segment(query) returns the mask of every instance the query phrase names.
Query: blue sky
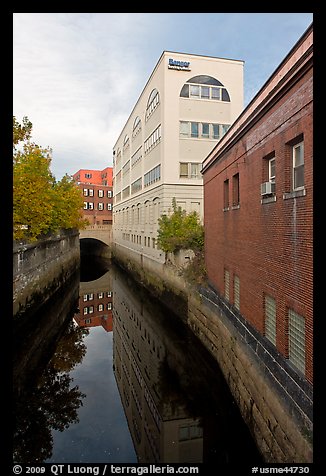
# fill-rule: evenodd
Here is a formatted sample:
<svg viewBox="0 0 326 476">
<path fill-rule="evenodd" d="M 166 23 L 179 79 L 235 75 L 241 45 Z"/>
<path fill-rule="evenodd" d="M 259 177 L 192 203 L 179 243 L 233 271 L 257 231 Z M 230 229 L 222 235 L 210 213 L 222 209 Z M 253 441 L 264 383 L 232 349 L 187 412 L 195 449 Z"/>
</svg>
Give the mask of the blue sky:
<svg viewBox="0 0 326 476">
<path fill-rule="evenodd" d="M 56 178 L 60 179 L 65 173 L 72 174 L 81 168 L 101 169 L 112 164 L 112 150 L 118 136 L 160 56 L 164 50 L 244 60 L 244 97 L 246 106 L 263 85 L 314 19 L 312 13 L 13 13 L 13 113 L 19 122 L 26 115 L 33 124 L 33 140 L 43 147 L 51 147 L 53 151 L 51 169 Z"/>
</svg>

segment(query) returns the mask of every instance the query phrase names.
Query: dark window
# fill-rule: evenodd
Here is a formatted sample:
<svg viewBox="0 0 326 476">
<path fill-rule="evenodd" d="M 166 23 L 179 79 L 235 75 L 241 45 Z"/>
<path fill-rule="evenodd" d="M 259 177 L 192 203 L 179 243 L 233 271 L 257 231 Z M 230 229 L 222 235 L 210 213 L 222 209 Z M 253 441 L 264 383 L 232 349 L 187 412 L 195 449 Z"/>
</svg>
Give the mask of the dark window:
<svg viewBox="0 0 326 476">
<path fill-rule="evenodd" d="M 233 206 L 238 206 L 240 203 L 240 198 L 239 179 L 239 173 L 238 173 L 233 176 Z"/>
<path fill-rule="evenodd" d="M 224 209 L 228 209 L 229 207 L 229 181 L 228 179 L 224 181 Z"/>
</svg>

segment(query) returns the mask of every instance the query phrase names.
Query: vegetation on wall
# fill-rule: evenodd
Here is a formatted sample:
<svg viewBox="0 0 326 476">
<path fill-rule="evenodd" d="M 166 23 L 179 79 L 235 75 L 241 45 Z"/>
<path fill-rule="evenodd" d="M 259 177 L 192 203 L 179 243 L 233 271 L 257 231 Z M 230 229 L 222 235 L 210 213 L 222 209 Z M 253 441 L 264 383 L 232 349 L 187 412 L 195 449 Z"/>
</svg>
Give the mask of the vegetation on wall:
<svg viewBox="0 0 326 476">
<path fill-rule="evenodd" d="M 83 199 L 79 190 L 72 178 L 67 174 L 57 182 L 50 169 L 52 157 L 52 149 L 41 147 L 31 141 L 32 123 L 25 116 L 21 125 L 13 115 L 13 232 L 15 240 L 35 241 L 43 235 L 63 229 L 83 228 L 89 223 L 82 216 Z"/>
<path fill-rule="evenodd" d="M 159 247 L 167 253 L 169 252 L 176 253 L 180 250 L 186 250 L 190 249 L 195 253 L 193 258 L 182 271 L 184 278 L 191 284 L 200 284 L 204 282 L 206 278 L 206 272 L 204 258 L 204 228 L 200 221 L 199 215 L 196 211 L 188 213 L 179 206 L 177 207 L 175 197 L 172 201 L 173 214 L 169 215 L 163 214 L 158 221 L 159 226 L 157 242 Z"/>
<path fill-rule="evenodd" d="M 188 213 L 179 206 L 176 205 L 175 197 L 172 201 L 173 212 L 170 216 L 163 214 L 158 221 L 159 225 L 157 243 L 161 249 L 166 252 L 176 252 L 182 249 L 191 249 L 195 252 L 203 249 L 204 243 L 204 228 L 200 221 L 199 215 L 196 211 Z"/>
</svg>

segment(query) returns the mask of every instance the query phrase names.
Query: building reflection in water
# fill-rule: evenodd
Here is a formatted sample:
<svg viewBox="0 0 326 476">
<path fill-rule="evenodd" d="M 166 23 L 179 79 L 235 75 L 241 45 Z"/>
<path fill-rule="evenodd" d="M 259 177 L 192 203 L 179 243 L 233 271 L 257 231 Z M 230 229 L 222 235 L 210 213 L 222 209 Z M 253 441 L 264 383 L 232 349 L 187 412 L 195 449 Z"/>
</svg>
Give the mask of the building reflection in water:
<svg viewBox="0 0 326 476">
<path fill-rule="evenodd" d="M 143 289 L 139 288 L 116 270 L 112 282 L 114 294 L 113 319 L 113 352 L 114 372 L 137 455 L 139 463 L 188 463 L 211 462 L 227 463 L 236 459 L 259 461 L 260 457 L 244 424 L 234 404 L 219 367 L 211 361 L 206 350 L 201 347 L 187 328 L 172 313 L 154 305 L 153 301 Z"/>
<path fill-rule="evenodd" d="M 108 271 L 96 280 L 85 282 L 80 282 L 79 312 L 74 317 L 75 322 L 81 327 L 92 327 L 101 326 L 108 332 L 112 332 L 112 296 L 111 273 Z"/>
</svg>

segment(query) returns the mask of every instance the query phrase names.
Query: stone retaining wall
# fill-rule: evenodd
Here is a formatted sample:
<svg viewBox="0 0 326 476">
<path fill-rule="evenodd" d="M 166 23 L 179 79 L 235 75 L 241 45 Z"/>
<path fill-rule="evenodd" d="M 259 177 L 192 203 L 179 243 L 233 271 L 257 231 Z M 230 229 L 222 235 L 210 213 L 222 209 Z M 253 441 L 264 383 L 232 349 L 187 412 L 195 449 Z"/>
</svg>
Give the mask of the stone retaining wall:
<svg viewBox="0 0 326 476">
<path fill-rule="evenodd" d="M 59 289 L 80 266 L 80 255 L 79 234 L 78 230 L 67 230 L 30 244 L 15 243 L 13 250 L 13 315 L 17 317 L 23 313 L 34 311 Z"/>
</svg>

